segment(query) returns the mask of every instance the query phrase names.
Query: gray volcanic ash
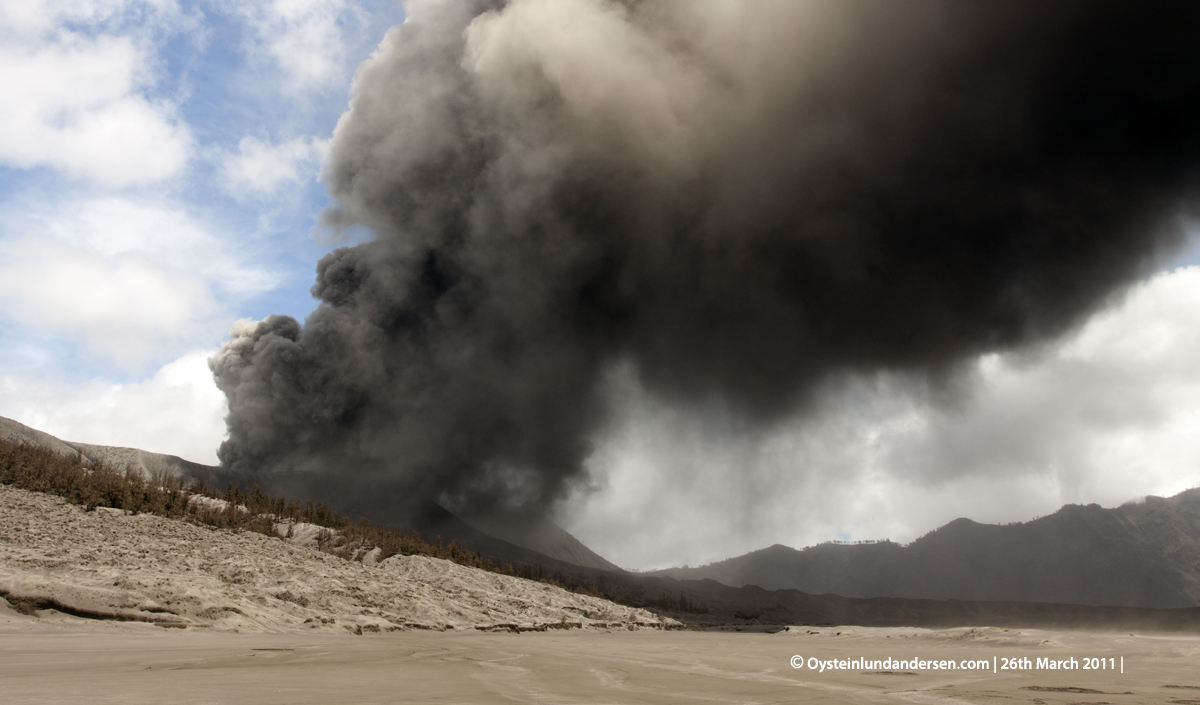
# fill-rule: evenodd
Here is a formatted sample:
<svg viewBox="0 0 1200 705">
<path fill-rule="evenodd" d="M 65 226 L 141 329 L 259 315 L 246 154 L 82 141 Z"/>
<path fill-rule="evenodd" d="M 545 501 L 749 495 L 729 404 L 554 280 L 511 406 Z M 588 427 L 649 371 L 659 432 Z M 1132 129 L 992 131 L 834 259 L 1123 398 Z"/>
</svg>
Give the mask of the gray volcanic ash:
<svg viewBox="0 0 1200 705">
<path fill-rule="evenodd" d="M 1020 347 L 1064 332 L 1179 244 L 1195 191 L 1200 144 L 1192 112 L 1200 97 L 1200 7 L 1193 3 L 919 1 L 893 5 L 851 0 L 769 3 L 533 1 L 417 3 L 358 74 L 350 109 L 337 126 L 326 177 L 339 206 L 324 214 L 331 228 L 369 233 L 370 241 L 335 251 L 321 261 L 313 293 L 322 302 L 303 324 L 281 315 L 241 327 L 211 365 L 231 405 L 221 462 L 231 470 L 269 474 L 288 495 L 317 496 L 384 520 L 436 500 L 468 516 L 518 512 L 536 516 L 586 483 L 590 439 L 606 419 L 602 382 L 615 365 L 632 365 L 647 391 L 682 404 L 716 397 L 753 424 L 801 409 L 816 383 L 840 373 L 885 369 L 942 379 L 971 355 Z"/>
</svg>

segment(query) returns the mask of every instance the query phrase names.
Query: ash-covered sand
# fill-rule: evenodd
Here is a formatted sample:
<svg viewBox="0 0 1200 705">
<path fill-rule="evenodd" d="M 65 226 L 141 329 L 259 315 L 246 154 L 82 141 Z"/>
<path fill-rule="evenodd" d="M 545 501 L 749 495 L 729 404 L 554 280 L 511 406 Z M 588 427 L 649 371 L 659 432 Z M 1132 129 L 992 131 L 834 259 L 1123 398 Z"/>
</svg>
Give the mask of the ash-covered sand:
<svg viewBox="0 0 1200 705">
<path fill-rule="evenodd" d="M 941 630 L 908 628 L 794 627 L 777 634 L 666 631 L 655 615 L 531 582 L 487 573 L 428 558 L 395 558 L 372 567 L 257 534 L 237 534 L 155 517 L 86 513 L 55 498 L 0 486 L 0 588 L 9 598 L 0 602 L 0 703 L 123 703 L 319 704 L 422 703 L 1027 703 L 1034 705 L 1157 703 L 1200 705 L 1200 636 L 1116 634 L 969 627 Z M 863 667 L 852 659 L 1002 662 L 1006 659 L 1104 659 L 1124 670 L 949 670 Z M 826 671 L 791 667 L 792 656 L 849 665 Z M 580 623 L 579 629 L 524 630 L 564 623 Z"/>
<path fill-rule="evenodd" d="M 396 703 L 533 703 L 542 704 L 627 703 L 989 703 L 1009 705 L 1155 704 L 1194 705 L 1200 702 L 1200 641 L 1195 637 L 977 629 L 940 630 L 840 627 L 772 634 L 596 629 L 517 633 L 409 631 L 356 636 L 343 631 L 255 633 L 163 629 L 143 623 L 95 622 L 65 616 L 49 622 L 11 613 L 0 617 L 0 703 L 70 703 L 139 705 L 145 703 L 248 705 L 308 705 Z M 848 669 L 822 672 L 790 667 L 792 655 L 830 660 L 864 658 L 983 660 L 998 658 L 1124 658 L 1124 671 L 961 671 Z"/>
<path fill-rule="evenodd" d="M 660 628 L 678 624 L 645 611 L 574 593 L 545 584 L 477 570 L 438 559 L 419 556 L 394 556 L 378 563 L 346 560 L 291 542 L 250 532 L 235 533 L 150 515 L 127 516 L 114 510 L 86 511 L 55 497 L 0 485 L 0 596 L 25 611 L 155 623 L 161 626 L 267 632 L 324 630 L 362 632 L 428 629 Z"/>
</svg>

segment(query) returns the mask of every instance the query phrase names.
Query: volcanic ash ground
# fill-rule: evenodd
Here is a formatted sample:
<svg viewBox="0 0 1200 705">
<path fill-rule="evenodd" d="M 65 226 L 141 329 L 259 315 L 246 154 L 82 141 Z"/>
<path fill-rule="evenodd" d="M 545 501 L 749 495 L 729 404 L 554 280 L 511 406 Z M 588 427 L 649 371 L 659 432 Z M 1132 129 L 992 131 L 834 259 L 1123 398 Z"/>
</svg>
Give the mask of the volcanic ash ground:
<svg viewBox="0 0 1200 705">
<path fill-rule="evenodd" d="M 233 533 L 151 515 L 128 516 L 114 510 L 87 511 L 58 498 L 0 485 L 0 595 L 10 604 L 0 614 L 3 619 L 77 617 L 151 622 L 166 626 L 269 632 L 316 630 L 348 630 L 355 633 L 412 629 L 542 630 L 552 628 L 665 628 L 678 624 L 648 612 L 536 582 L 468 568 L 444 560 L 420 556 L 394 556 L 381 561 L 350 561 L 280 539 L 249 532 Z"/>
</svg>

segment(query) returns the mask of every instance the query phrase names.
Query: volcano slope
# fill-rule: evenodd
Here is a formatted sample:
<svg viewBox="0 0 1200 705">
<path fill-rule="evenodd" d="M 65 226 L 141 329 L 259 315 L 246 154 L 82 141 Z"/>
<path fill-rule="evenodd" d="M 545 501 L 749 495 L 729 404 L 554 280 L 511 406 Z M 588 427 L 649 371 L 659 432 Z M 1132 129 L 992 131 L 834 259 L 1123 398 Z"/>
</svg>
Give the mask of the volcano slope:
<svg viewBox="0 0 1200 705">
<path fill-rule="evenodd" d="M 980 602 L 852 598 L 752 587 L 733 588 L 715 582 L 649 578 L 561 564 L 546 577 L 601 597 L 570 592 L 548 584 L 479 570 L 431 557 L 395 555 L 377 563 L 372 551 L 351 560 L 291 540 L 250 532 L 233 532 L 147 514 L 133 515 L 102 507 L 90 512 L 56 497 L 0 485 L 0 594 L 14 610 L 53 619 L 64 614 L 90 618 L 243 631 L 346 630 L 354 633 L 405 630 L 540 630 L 562 628 L 672 629 L 684 620 L 693 626 L 756 630 L 786 624 L 947 627 L 984 624 L 1001 627 L 1100 628 L 1200 632 L 1200 609 L 1167 610 L 1012 602 Z"/>
<path fill-rule="evenodd" d="M 544 583 L 491 573 L 424 556 L 393 556 L 375 564 L 370 556 L 355 562 L 258 533 L 228 531 L 146 514 L 132 515 L 103 508 L 88 512 L 59 498 L 0 485 L 0 594 L 12 608 L 27 614 L 53 616 L 50 612 L 102 619 L 149 622 L 172 627 L 201 627 L 245 631 L 344 630 L 356 633 L 417 629 L 543 630 L 550 628 L 661 628 L 674 625 L 673 620 L 590 596 L 572 593 Z"/>
<path fill-rule="evenodd" d="M 523 570 L 501 570 L 507 580 L 514 574 L 546 580 L 582 593 L 702 627 L 729 627 L 737 629 L 768 629 L 782 625 L 813 625 L 916 626 L 938 628 L 982 624 L 1010 627 L 1139 629 L 1200 631 L 1200 609 L 1153 609 L 1022 601 L 980 601 L 878 598 L 856 599 L 830 594 L 811 594 L 794 589 L 767 590 L 751 585 L 732 587 L 715 581 L 631 574 L 563 561 L 482 533 L 435 504 L 435 513 L 423 522 L 426 536 L 451 540 L 500 566 L 515 566 Z M 64 582 L 69 585 L 79 582 L 84 588 L 72 588 L 79 602 L 71 606 L 52 596 L 64 590 L 62 580 L 51 587 L 32 579 L 28 567 L 68 551 L 50 562 L 64 572 L 71 556 L 93 561 L 89 545 L 104 545 L 106 540 L 88 536 L 71 538 L 71 533 L 43 522 L 21 539 L 58 537 L 58 543 L 15 558 L 21 565 L 0 563 L 10 586 L 23 586 L 11 595 L 29 611 L 46 604 L 117 619 L 150 619 L 145 610 L 116 613 L 107 600 L 137 607 L 139 592 L 115 595 L 90 592 L 80 598 L 81 591 L 122 587 L 97 581 L 96 577 L 74 572 Z M 6 419 L 0 419 L 0 443 L 23 443 L 60 456 L 78 457 L 89 462 L 130 457 L 140 462 L 125 465 L 128 471 L 144 475 L 166 464 L 176 477 L 187 477 L 192 467 L 179 467 L 183 460 L 137 450 L 70 444 Z M 290 590 L 278 577 L 277 583 L 253 581 L 244 597 L 261 606 L 282 602 L 309 607 L 312 597 Z M 7 550 L 23 530 L 21 518 L 39 521 L 30 509 L 1 510 L 11 521 L 0 535 L 0 545 Z M 397 612 L 395 621 L 373 626 L 368 619 L 365 629 L 389 629 L 397 625 L 443 628 L 464 622 L 429 619 Z M 303 616 L 309 629 L 319 624 L 341 624 L 355 631 L 376 606 L 351 604 L 337 609 L 349 609 L 355 618 L 352 624 L 322 621 L 320 614 Z M 243 542 L 276 539 L 224 532 L 242 543 L 226 545 L 220 555 L 199 560 L 210 572 L 215 561 L 234 561 Z M 156 557 L 163 547 L 152 535 L 143 539 L 136 532 L 124 534 L 125 548 Z M 435 559 L 399 556 L 380 562 L 390 570 Z M 999 559 L 989 570 L 1014 573 L 1024 568 L 1012 560 Z M 242 579 L 224 569 L 217 571 L 218 583 L 238 585 Z M 425 565 L 458 575 L 465 567 L 435 561 Z M 363 561 L 358 566 L 373 567 L 377 555 L 366 548 L 355 555 Z M 154 612 L 165 607 L 149 595 L 149 614 L 170 615 L 176 612 Z M 288 573 L 288 567 L 266 567 L 265 574 Z M 133 564 L 131 570 L 143 570 L 152 582 L 154 569 Z M 266 619 L 267 628 L 283 628 L 287 623 Z M 527 628 L 535 622 L 502 622 L 516 628 Z M 343 557 L 319 555 L 320 561 L 342 561 Z M 183 546 L 205 533 L 174 541 Z M 570 615 L 558 615 L 557 622 L 575 623 Z M 238 617 L 224 616 L 214 621 L 230 620 L 235 629 Z M 67 513 L 58 517 L 69 525 L 74 519 Z M 435 596 L 430 603 L 437 608 L 445 599 Z M 208 611 L 202 620 L 213 621 L 218 615 Z M 304 549 L 317 545 L 309 535 Z M 156 621 L 183 621 L 161 615 Z M 511 583 L 518 594 L 525 583 Z M 363 587 L 346 588 L 356 595 Z M 8 589 L 0 582 L 0 596 Z M 267 557 L 264 565 L 280 559 Z M 257 575 L 252 568 L 243 577 Z M 217 473 L 221 469 L 198 466 Z M 604 624 L 606 618 L 592 620 Z"/>
<path fill-rule="evenodd" d="M 367 518 L 377 524 L 414 531 L 429 541 L 457 542 L 461 546 L 496 562 L 569 568 L 574 565 L 620 572 L 618 567 L 593 552 L 560 527 L 545 519 L 534 519 L 507 525 L 479 520 L 469 523 L 436 504 L 427 503 L 414 512 L 399 514 L 385 512 L 366 515 L 354 507 L 340 506 L 339 510 L 355 519 Z M 169 477 L 187 483 L 200 481 L 211 487 L 222 488 L 233 485 L 248 493 L 257 484 L 269 494 L 282 495 L 287 484 L 279 482 L 277 477 L 251 475 L 189 461 L 179 457 L 132 448 L 89 444 L 61 439 L 8 418 L 0 417 L 0 443 L 24 444 L 44 449 L 61 456 L 76 457 L 87 463 L 101 463 L 148 478 Z M 321 498 L 321 487 L 300 499 Z"/>
</svg>

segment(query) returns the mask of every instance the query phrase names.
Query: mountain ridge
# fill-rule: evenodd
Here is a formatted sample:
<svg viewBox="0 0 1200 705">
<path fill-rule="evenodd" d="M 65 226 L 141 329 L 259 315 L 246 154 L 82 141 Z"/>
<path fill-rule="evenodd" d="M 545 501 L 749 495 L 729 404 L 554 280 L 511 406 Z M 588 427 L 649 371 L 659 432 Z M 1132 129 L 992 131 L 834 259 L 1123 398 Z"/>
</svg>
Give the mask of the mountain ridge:
<svg viewBox="0 0 1200 705">
<path fill-rule="evenodd" d="M 1025 522 L 1002 525 L 983 524 L 964 518 L 956 519 L 906 545 L 888 541 L 859 544 L 821 544 L 798 550 L 779 544 L 697 568 L 671 568 L 642 574 L 681 579 L 712 579 L 735 588 L 752 584 L 767 590 L 795 589 L 814 594 L 836 594 L 848 597 L 1045 602 L 1168 608 L 1200 606 L 1200 489 L 1190 489 L 1169 498 L 1147 497 L 1108 510 L 1098 505 L 1066 505 L 1051 515 Z"/>
</svg>

